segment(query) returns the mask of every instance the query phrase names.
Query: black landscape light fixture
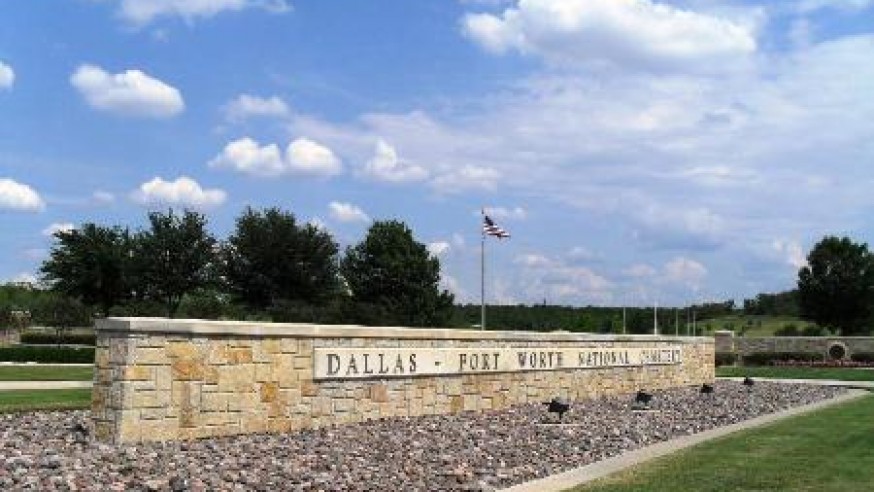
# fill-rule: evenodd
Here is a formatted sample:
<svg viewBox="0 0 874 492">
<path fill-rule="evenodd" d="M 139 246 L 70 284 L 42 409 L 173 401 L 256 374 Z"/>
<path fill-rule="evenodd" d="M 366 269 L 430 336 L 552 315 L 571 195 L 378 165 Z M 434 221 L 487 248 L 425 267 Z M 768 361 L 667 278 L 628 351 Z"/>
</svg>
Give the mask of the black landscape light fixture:
<svg viewBox="0 0 874 492">
<path fill-rule="evenodd" d="M 714 393 L 714 389 L 713 385 L 705 383 L 701 385 L 700 392 L 702 394 L 710 394 Z"/>
<path fill-rule="evenodd" d="M 560 398 L 556 397 L 549 402 L 544 402 L 544 405 L 548 405 L 547 411 L 550 413 L 557 413 L 560 421 L 562 420 L 564 414 L 569 410 L 570 406 L 568 402 Z"/>
<path fill-rule="evenodd" d="M 742 384 L 745 386 L 750 387 L 752 387 L 755 383 L 753 379 L 749 377 L 745 377 Z"/>
<path fill-rule="evenodd" d="M 653 398 L 653 395 L 643 390 L 639 390 L 635 397 L 635 406 L 638 408 L 644 408 L 642 409 L 648 408 L 649 404 Z"/>
</svg>

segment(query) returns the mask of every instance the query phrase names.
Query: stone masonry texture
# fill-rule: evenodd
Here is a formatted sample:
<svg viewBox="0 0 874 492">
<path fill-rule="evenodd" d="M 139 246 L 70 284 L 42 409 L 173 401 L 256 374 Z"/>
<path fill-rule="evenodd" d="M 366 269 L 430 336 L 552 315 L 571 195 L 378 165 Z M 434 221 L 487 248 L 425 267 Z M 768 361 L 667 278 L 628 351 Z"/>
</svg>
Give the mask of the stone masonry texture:
<svg viewBox="0 0 874 492">
<path fill-rule="evenodd" d="M 743 356 L 759 353 L 808 353 L 826 355 L 830 346 L 837 343 L 846 347 L 847 358 L 852 354 L 863 353 L 874 353 L 874 337 L 812 337 L 808 336 L 788 337 L 735 337 L 732 331 L 717 331 L 714 336 L 715 342 L 715 349 L 717 353 L 732 353 Z"/>
<path fill-rule="evenodd" d="M 706 383 L 714 381 L 714 342 L 710 337 L 611 336 L 559 333 L 486 332 L 453 330 L 319 326 L 315 325 L 225 322 L 147 318 L 114 318 L 98 321 L 92 408 L 96 436 L 101 440 L 120 443 L 185 439 L 314 428 L 388 417 L 457 413 L 462 411 L 502 409 L 517 404 L 546 401 L 558 396 L 572 400 Z M 657 347 L 680 346 L 683 352 L 682 364 L 587 369 L 344 380 L 313 380 L 313 347 L 397 348 L 578 347 Z"/>
</svg>

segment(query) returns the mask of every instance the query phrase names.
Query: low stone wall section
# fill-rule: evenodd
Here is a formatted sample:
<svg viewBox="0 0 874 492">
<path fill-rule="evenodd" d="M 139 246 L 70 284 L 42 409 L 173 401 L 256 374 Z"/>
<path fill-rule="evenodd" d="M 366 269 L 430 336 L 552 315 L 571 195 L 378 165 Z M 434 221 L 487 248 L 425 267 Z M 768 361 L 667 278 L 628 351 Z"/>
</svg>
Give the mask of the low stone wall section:
<svg viewBox="0 0 874 492">
<path fill-rule="evenodd" d="M 92 412 L 97 437 L 103 441 L 128 442 L 196 438 L 323 427 L 380 418 L 502 409 L 515 404 L 546 401 L 557 396 L 576 399 L 712 382 L 714 378 L 714 345 L 711 337 L 606 336 L 563 333 L 489 332 L 465 330 L 422 329 L 173 320 L 154 318 L 117 318 L 98 321 Z M 455 350 L 460 349 L 491 351 L 504 349 L 659 348 L 679 347 L 683 353 L 681 363 L 619 367 L 530 371 L 328 380 L 314 378 L 316 348 Z"/>
<path fill-rule="evenodd" d="M 735 337 L 732 331 L 717 331 L 714 336 L 716 353 L 733 353 L 739 356 L 744 356 L 757 353 L 810 353 L 821 354 L 827 358 L 829 348 L 834 344 L 841 344 L 847 348 L 847 358 L 855 353 L 874 353 L 874 337 Z"/>
</svg>

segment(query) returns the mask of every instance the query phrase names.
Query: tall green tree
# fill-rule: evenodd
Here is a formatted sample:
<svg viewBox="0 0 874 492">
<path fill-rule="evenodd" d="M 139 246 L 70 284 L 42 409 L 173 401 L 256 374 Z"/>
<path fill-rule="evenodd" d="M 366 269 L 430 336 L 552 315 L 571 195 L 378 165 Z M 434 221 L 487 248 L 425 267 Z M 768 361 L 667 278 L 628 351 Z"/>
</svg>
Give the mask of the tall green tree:
<svg viewBox="0 0 874 492">
<path fill-rule="evenodd" d="M 235 232 L 230 236 L 223 250 L 223 277 L 232 294 L 249 306 L 261 309 L 273 306 L 282 301 L 300 301 L 306 303 L 321 304 L 338 292 L 338 246 L 329 233 L 309 224 L 298 225 L 293 214 L 273 207 L 259 212 L 248 207 L 237 220 Z"/>
<path fill-rule="evenodd" d="M 107 315 L 112 307 L 125 300 L 130 293 L 127 275 L 130 266 L 131 240 L 128 230 L 117 227 L 106 227 L 87 222 L 79 228 L 55 233 L 56 242 L 53 247 L 48 258 L 41 267 L 42 278 L 50 284 L 53 290 L 79 300 L 86 305 L 99 307 L 103 315 Z"/>
<path fill-rule="evenodd" d="M 807 258 L 808 265 L 800 268 L 798 282 L 799 297 L 802 316 L 815 322 L 821 326 L 840 331 L 844 335 L 867 333 L 870 329 L 874 299 L 874 258 L 865 243 L 858 244 L 845 237 L 827 236 L 814 246 Z"/>
<path fill-rule="evenodd" d="M 411 230 L 403 222 L 393 221 L 376 221 L 369 229 L 365 238 L 356 246 L 347 248 L 345 256 L 341 262 L 341 273 L 355 302 L 361 305 L 363 310 L 371 314 L 378 313 L 383 319 L 383 324 L 400 324 L 412 326 L 444 326 L 452 316 L 453 295 L 439 288 L 440 268 L 438 259 L 430 255 L 425 245 L 414 240 Z"/>
<path fill-rule="evenodd" d="M 184 296 L 198 289 L 207 287 L 215 281 L 216 253 L 214 249 L 216 241 L 206 228 L 207 222 L 204 216 L 190 210 L 185 210 L 181 216 L 176 214 L 170 209 L 167 213 L 155 212 L 148 214 L 150 228 L 135 235 L 134 259 L 137 296 L 152 299 L 162 302 L 168 317 L 174 317 Z"/>
</svg>

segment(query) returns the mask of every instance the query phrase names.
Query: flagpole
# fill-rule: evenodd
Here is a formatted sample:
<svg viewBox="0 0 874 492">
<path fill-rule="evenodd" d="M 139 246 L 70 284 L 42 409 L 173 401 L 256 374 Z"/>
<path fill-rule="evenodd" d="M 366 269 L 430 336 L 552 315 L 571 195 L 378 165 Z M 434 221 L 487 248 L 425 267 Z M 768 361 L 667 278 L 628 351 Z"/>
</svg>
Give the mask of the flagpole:
<svg viewBox="0 0 874 492">
<path fill-rule="evenodd" d="M 485 230 L 481 227 L 481 320 L 480 327 L 483 332 L 486 328 L 486 318 L 485 295 Z M 483 216 L 483 222 L 485 216 L 484 209 L 480 209 Z"/>
</svg>

